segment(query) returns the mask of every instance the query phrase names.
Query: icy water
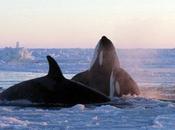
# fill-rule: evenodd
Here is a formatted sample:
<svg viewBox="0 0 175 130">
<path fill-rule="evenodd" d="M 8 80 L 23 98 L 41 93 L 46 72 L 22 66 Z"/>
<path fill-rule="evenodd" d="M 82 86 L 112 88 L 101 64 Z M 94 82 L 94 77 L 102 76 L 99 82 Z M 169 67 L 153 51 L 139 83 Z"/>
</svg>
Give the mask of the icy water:
<svg viewBox="0 0 175 130">
<path fill-rule="evenodd" d="M 134 78 L 138 83 L 143 95 L 139 97 L 130 97 L 116 98 L 111 102 L 109 104 L 85 106 L 81 104 L 78 104 L 70 108 L 61 108 L 57 107 L 51 108 L 39 108 L 16 106 L 0 106 L 0 129 L 6 129 L 10 130 L 13 129 L 20 130 L 27 129 L 36 130 L 40 129 L 61 130 L 107 130 L 105 129 L 115 130 L 175 130 L 175 104 L 173 103 L 175 90 L 175 49 L 134 49 L 132 50 L 117 50 L 122 67 L 126 69 Z M 56 58 L 67 78 L 71 78 L 75 74 L 88 68 L 93 53 L 93 49 L 32 49 L 35 59 L 26 63 L 5 61 L 5 56 L 1 56 L 0 61 L 0 87 L 5 89 L 14 84 L 25 80 L 45 75 L 47 72 L 47 62 L 45 56 L 49 54 Z M 157 100 L 159 99 L 173 100 L 172 102 Z"/>
</svg>

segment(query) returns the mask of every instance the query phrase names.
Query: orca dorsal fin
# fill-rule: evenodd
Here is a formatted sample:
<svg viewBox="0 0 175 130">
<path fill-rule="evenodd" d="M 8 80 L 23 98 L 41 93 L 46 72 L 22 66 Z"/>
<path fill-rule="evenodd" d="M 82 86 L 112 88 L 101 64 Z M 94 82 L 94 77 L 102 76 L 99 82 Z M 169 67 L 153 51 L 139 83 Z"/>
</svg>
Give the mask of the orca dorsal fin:
<svg viewBox="0 0 175 130">
<path fill-rule="evenodd" d="M 48 55 L 47 58 L 49 66 L 48 76 L 53 79 L 58 79 L 63 78 L 63 75 L 61 70 L 59 66 L 55 60 L 55 59 Z"/>
</svg>

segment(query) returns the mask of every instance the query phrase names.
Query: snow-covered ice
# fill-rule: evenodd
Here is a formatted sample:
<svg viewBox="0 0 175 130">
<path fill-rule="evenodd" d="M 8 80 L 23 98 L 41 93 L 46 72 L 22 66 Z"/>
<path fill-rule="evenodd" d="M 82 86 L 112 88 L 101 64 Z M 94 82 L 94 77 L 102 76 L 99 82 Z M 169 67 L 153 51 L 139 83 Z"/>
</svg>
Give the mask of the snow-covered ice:
<svg viewBox="0 0 175 130">
<path fill-rule="evenodd" d="M 55 107 L 51 108 L 35 107 L 25 107 L 26 103 L 30 104 L 30 102 L 23 101 L 13 102 L 9 102 L 9 104 L 23 103 L 23 106 L 4 106 L 0 105 L 0 129 L 14 129 L 18 130 L 27 129 L 42 130 L 46 129 L 57 130 L 90 130 L 88 129 L 97 130 L 104 130 L 108 129 L 113 130 L 119 129 L 120 130 L 175 130 L 175 105 L 174 101 L 175 97 L 175 53 L 175 49 L 139 49 L 127 50 L 119 49 L 118 53 L 122 68 L 124 68 L 136 79 L 142 92 L 142 97 L 132 97 L 114 98 L 113 101 L 108 104 L 94 105 L 90 105 L 86 106 L 81 104 L 78 104 L 70 108 L 63 108 Z M 0 57 L 0 88 L 5 89 L 12 85 L 25 80 L 45 75 L 48 70 L 47 62 L 45 57 L 49 54 L 55 57 L 67 78 L 71 78 L 74 74 L 87 69 L 89 67 L 93 52 L 93 49 L 29 49 L 35 59 L 28 62 L 7 62 Z M 171 99 L 173 101 L 160 101 L 159 98 Z"/>
</svg>

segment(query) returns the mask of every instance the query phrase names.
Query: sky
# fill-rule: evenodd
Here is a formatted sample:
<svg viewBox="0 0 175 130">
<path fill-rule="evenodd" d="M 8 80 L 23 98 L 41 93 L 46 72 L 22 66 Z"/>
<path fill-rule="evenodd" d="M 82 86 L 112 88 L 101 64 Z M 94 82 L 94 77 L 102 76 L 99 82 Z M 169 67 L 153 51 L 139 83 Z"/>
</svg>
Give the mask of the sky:
<svg viewBox="0 0 175 130">
<path fill-rule="evenodd" d="M 0 0 L 0 47 L 11 46 L 15 46 L 16 41 L 19 41 L 21 46 L 29 48 L 94 48 L 100 38 L 104 35 L 111 39 L 116 48 L 175 48 L 175 0 Z"/>
</svg>

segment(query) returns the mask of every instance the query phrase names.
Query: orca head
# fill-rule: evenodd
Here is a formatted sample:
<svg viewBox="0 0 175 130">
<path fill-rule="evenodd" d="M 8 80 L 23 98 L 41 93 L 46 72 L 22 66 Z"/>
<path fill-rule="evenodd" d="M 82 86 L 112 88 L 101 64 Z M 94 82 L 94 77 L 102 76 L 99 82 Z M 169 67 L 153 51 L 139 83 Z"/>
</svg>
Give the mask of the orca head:
<svg viewBox="0 0 175 130">
<path fill-rule="evenodd" d="M 103 37 L 101 38 L 96 46 L 93 58 L 91 64 L 90 68 L 94 66 L 95 65 L 101 66 L 105 67 L 103 66 L 108 66 L 110 63 L 110 65 L 117 64 L 117 66 L 120 66 L 119 63 L 118 57 L 114 46 L 112 42 L 105 36 L 101 36 Z"/>
<path fill-rule="evenodd" d="M 112 40 L 109 40 L 106 36 L 102 36 L 102 37 L 99 42 L 100 44 L 101 49 L 102 48 L 109 49 L 114 49 L 114 47 L 111 41 Z"/>
<path fill-rule="evenodd" d="M 48 76 L 47 74 L 47 76 L 52 79 L 58 80 L 59 79 L 63 79 L 64 77 L 61 70 L 59 66 L 55 60 L 55 59 L 48 55 L 47 58 L 49 66 Z"/>
</svg>

